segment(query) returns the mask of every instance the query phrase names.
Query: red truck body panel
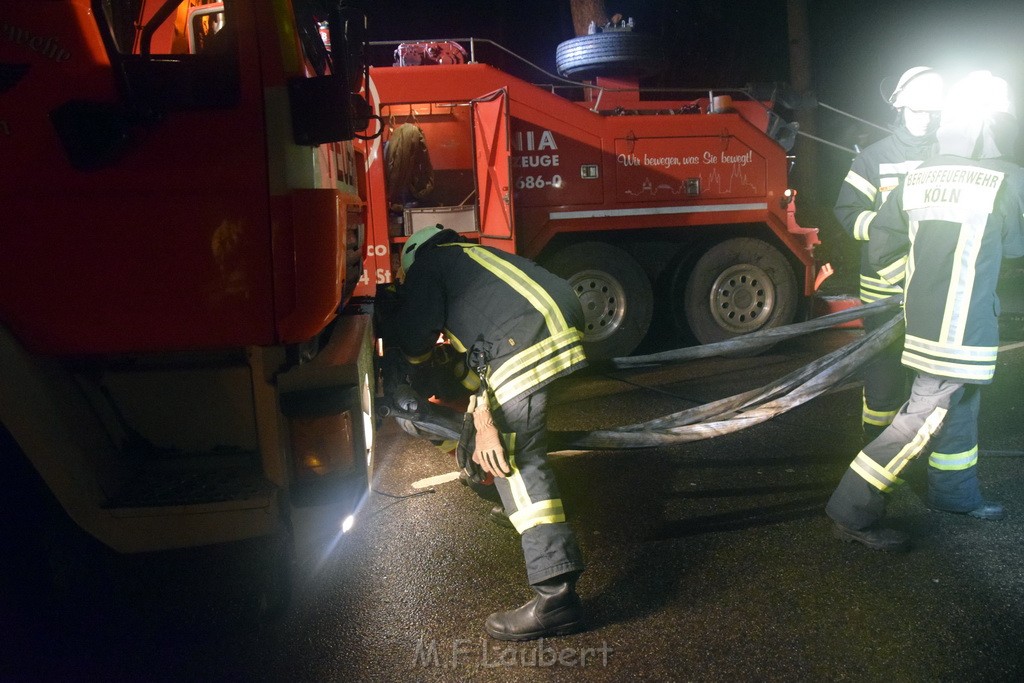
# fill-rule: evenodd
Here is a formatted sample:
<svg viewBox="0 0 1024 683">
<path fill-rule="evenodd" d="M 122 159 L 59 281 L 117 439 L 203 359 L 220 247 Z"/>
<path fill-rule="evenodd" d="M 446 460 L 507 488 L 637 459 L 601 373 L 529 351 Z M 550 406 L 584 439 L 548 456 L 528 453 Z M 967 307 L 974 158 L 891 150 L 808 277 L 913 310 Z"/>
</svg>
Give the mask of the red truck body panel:
<svg viewBox="0 0 1024 683">
<path fill-rule="evenodd" d="M 816 230 L 799 228 L 789 208 L 787 152 L 765 132 L 769 111 L 761 102 L 735 102 L 735 113 L 708 114 L 708 100 L 640 102 L 637 91 L 604 92 L 601 102 L 572 101 L 490 66 L 474 63 L 370 68 L 370 97 L 382 116 L 386 141 L 390 127 L 410 121 L 422 129 L 434 168 L 434 203 L 456 205 L 473 192 L 469 204 L 476 203 L 477 230 L 473 238 L 535 259 L 559 235 L 756 224 L 764 224 L 802 265 L 805 295 L 813 292 L 815 266 L 811 248 L 817 243 Z M 368 146 L 370 198 L 371 255 L 363 285 L 357 293 L 372 294 L 374 280 L 383 281 L 390 266 L 384 245 L 402 239 L 385 210 L 386 182 L 381 141 Z M 502 213 L 512 229 L 501 232 Z M 446 183 L 460 188 L 457 193 L 445 190 Z M 507 131 L 502 132 L 502 117 L 508 117 Z"/>
</svg>

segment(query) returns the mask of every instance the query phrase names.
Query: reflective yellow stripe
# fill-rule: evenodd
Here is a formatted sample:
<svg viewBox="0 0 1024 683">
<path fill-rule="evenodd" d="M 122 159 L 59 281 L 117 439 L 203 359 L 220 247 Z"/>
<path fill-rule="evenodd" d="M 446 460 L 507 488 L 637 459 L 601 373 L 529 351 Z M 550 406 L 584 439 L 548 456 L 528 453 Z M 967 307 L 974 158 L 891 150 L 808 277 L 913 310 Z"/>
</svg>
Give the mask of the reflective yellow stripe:
<svg viewBox="0 0 1024 683">
<path fill-rule="evenodd" d="M 571 368 L 575 364 L 585 361 L 585 354 L 581 346 L 576 345 L 530 370 L 523 373 L 511 381 L 499 387 L 493 387 L 493 394 L 500 405 L 532 387 L 540 384 Z"/>
<path fill-rule="evenodd" d="M 998 355 L 998 346 L 973 346 L 939 343 L 914 335 L 906 335 L 906 347 L 933 356 L 958 360 L 984 362 L 996 362 Z"/>
<path fill-rule="evenodd" d="M 503 439 L 506 449 L 506 458 L 513 473 L 506 478 L 510 487 L 511 493 L 517 510 L 529 508 L 532 503 L 529 497 L 526 487 L 515 461 L 515 451 L 516 441 L 514 433 L 502 433 Z"/>
<path fill-rule="evenodd" d="M 933 452 L 929 458 L 929 465 L 937 469 L 945 471 L 958 471 L 968 469 L 977 465 L 978 461 L 978 446 L 974 447 L 966 451 L 960 453 L 948 454 Z"/>
<path fill-rule="evenodd" d="M 518 532 L 522 533 L 528 529 L 541 524 L 557 523 L 566 521 L 562 501 L 558 499 L 543 500 L 535 502 L 531 500 L 524 481 L 515 461 L 516 441 L 515 433 L 502 433 L 503 439 L 506 445 L 507 456 L 512 472 L 506 479 L 509 484 L 516 510 L 509 515 L 509 519 Z"/>
<path fill-rule="evenodd" d="M 880 411 L 872 409 L 868 406 L 865 398 L 862 408 L 862 422 L 872 425 L 884 427 L 891 424 L 899 409 L 888 411 Z"/>
<path fill-rule="evenodd" d="M 894 477 L 914 458 L 922 452 L 933 435 L 938 431 L 947 412 L 946 408 L 936 408 L 926 419 L 913 438 L 887 465 L 885 469 L 892 473 Z"/>
<path fill-rule="evenodd" d="M 845 178 L 845 182 L 852 186 L 856 190 L 862 194 L 874 205 L 878 190 L 872 183 L 855 172 L 851 169 Z"/>
<path fill-rule="evenodd" d="M 889 492 L 897 482 L 897 478 L 883 468 L 863 452 L 860 452 L 850 466 L 862 479 L 882 492 Z"/>
<path fill-rule="evenodd" d="M 870 239 L 869 234 L 869 228 L 871 223 L 877 214 L 875 211 L 864 211 L 858 215 L 854 223 L 853 238 L 859 241 L 867 241 Z"/>
<path fill-rule="evenodd" d="M 935 432 L 939 429 L 947 412 L 945 408 L 936 408 L 926 419 L 911 441 L 903 447 L 889 463 L 884 467 L 875 462 L 872 458 L 862 451 L 857 456 L 850 466 L 860 477 L 883 493 L 891 491 L 894 485 L 899 482 L 898 475 L 910 460 L 919 455 Z"/>
<path fill-rule="evenodd" d="M 582 334 L 575 328 L 571 328 L 561 333 L 543 340 L 519 353 L 496 370 L 489 378 L 492 385 L 497 386 L 508 380 L 531 365 L 536 364 L 539 359 L 549 355 L 561 348 L 573 343 L 579 342 Z"/>
<path fill-rule="evenodd" d="M 406 355 L 408 362 L 414 365 L 421 364 L 429 360 L 432 356 L 433 352 L 433 348 L 430 350 L 423 354 L 416 356 L 411 356 L 407 354 Z"/>
<path fill-rule="evenodd" d="M 902 281 L 905 277 L 908 257 L 904 256 L 898 260 L 878 271 L 879 276 L 888 283 L 894 283 Z"/>
<path fill-rule="evenodd" d="M 945 362 L 921 356 L 915 353 L 909 348 L 905 348 L 901 360 L 904 366 L 929 374 L 979 382 L 985 382 L 994 378 L 995 362 L 987 365 L 977 365 L 966 363 Z"/>
<path fill-rule="evenodd" d="M 461 353 L 465 353 L 468 347 L 459 339 L 454 335 L 447 329 L 443 330 L 445 336 L 456 350 Z"/>
<path fill-rule="evenodd" d="M 531 303 L 534 308 L 543 315 L 550 334 L 555 335 L 569 327 L 560 309 L 545 289 L 512 264 L 492 254 L 479 245 L 468 244 L 459 244 L 468 255 L 511 287 Z"/>
<path fill-rule="evenodd" d="M 559 498 L 535 502 L 526 508 L 521 508 L 508 517 L 518 532 L 522 533 L 530 528 L 543 524 L 561 523 L 566 521 L 563 504 Z"/>
<path fill-rule="evenodd" d="M 860 274 L 860 294 L 862 302 L 867 303 L 871 303 L 895 295 L 902 294 L 903 290 L 901 284 L 893 284 L 866 274 Z"/>
</svg>

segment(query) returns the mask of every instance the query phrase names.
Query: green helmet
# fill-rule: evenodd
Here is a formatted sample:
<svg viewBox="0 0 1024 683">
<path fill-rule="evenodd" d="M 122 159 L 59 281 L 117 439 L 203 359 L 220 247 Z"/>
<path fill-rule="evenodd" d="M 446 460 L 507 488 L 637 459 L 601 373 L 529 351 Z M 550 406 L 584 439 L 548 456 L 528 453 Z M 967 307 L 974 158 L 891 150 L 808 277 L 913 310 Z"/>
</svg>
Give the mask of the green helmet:
<svg viewBox="0 0 1024 683">
<path fill-rule="evenodd" d="M 401 253 L 401 268 L 407 275 L 415 259 L 418 248 L 423 244 L 441 232 L 443 228 L 439 225 L 435 225 L 417 230 L 408 238 L 403 247 Z"/>
</svg>

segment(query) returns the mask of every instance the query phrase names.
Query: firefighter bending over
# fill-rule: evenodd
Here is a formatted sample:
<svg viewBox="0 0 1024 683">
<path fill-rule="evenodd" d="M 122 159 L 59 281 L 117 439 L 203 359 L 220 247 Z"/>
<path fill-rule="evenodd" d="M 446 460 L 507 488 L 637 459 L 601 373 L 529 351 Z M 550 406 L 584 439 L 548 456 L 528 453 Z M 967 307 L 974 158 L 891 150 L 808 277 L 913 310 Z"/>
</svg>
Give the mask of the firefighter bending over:
<svg viewBox="0 0 1024 683">
<path fill-rule="evenodd" d="M 474 416 L 477 432 L 472 459 L 480 469 L 492 476 L 507 514 L 520 535 L 527 577 L 536 596 L 518 609 L 491 614 L 484 623 L 488 635 L 501 640 L 524 640 L 579 631 L 583 626 L 583 610 L 574 585 L 584 566 L 575 535 L 566 521 L 555 477 L 547 458 L 546 400 L 549 383 L 586 365 L 579 327 L 584 319 L 579 301 L 567 283 L 527 259 L 463 240 L 457 232 L 436 226 L 419 230 L 406 241 L 400 258 L 404 279 L 396 312 L 382 318 L 384 342 L 398 346 L 412 365 L 429 363 L 440 334 L 444 334 L 456 350 L 467 354 L 467 364 L 481 379 Z"/>
<path fill-rule="evenodd" d="M 1024 169 L 1002 158 L 1012 153 L 1017 126 L 1006 82 L 986 72 L 975 72 L 950 91 L 938 131 L 939 154 L 909 173 L 873 219 L 869 261 L 885 282 L 904 282 L 906 329 L 902 363 L 916 372 L 909 400 L 898 411 L 891 424 L 856 456 L 826 506 L 837 538 L 880 550 L 901 550 L 909 546 L 909 538 L 900 531 L 878 524 L 885 512 L 885 494 L 895 486 L 903 466 L 930 447 L 932 460 L 951 473 L 935 494 L 945 503 L 939 509 L 986 519 L 1002 519 L 1003 507 L 982 499 L 977 474 L 980 387 L 993 381 L 998 347 L 998 302 L 995 290 L 1002 258 L 1024 256 Z"/>
</svg>

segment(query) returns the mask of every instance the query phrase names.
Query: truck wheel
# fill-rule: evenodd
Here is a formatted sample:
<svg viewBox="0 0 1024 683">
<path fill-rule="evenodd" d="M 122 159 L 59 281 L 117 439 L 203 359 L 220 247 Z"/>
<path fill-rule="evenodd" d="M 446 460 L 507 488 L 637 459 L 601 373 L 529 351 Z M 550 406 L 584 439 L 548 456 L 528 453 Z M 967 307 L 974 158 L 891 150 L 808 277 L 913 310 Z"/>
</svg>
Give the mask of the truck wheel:
<svg viewBox="0 0 1024 683">
<path fill-rule="evenodd" d="M 659 40 L 653 36 L 629 32 L 613 32 L 609 31 L 580 36 L 560 43 L 556 49 L 556 67 L 559 74 L 569 78 L 588 78 L 598 76 L 613 76 L 618 75 L 645 76 L 657 73 L 665 64 Z"/>
<path fill-rule="evenodd" d="M 795 317 L 798 307 L 797 279 L 786 257 L 779 250 L 762 240 L 750 238 L 733 238 L 715 244 L 696 260 L 691 270 L 688 263 L 681 264 L 673 280 L 673 302 L 677 324 L 685 322 L 685 326 L 699 343 L 705 344 L 764 329 L 789 324 Z"/>
<path fill-rule="evenodd" d="M 566 279 L 580 300 L 584 315 L 584 344 L 588 356 L 593 359 L 603 359 L 628 355 L 637 347 L 647 333 L 652 318 L 653 298 L 651 283 L 634 258 L 621 249 L 601 242 L 584 242 L 567 247 L 556 253 L 542 264 L 550 271 Z"/>
</svg>

